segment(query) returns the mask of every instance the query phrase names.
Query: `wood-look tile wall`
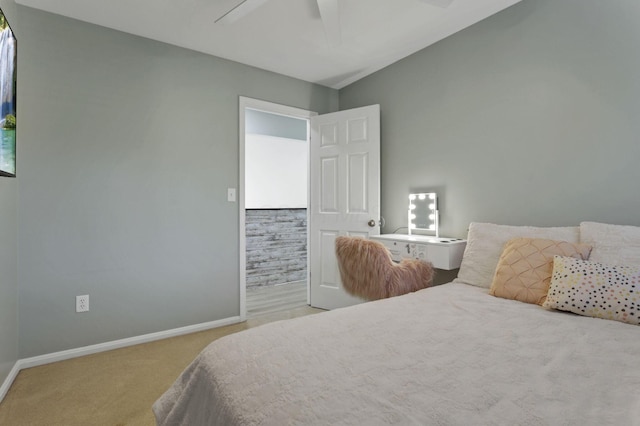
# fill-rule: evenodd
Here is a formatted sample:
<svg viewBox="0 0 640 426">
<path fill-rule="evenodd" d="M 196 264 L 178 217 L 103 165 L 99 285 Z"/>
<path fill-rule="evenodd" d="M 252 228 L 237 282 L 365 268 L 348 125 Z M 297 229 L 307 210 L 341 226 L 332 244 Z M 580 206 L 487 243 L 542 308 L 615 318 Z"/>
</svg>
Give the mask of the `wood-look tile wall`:
<svg viewBox="0 0 640 426">
<path fill-rule="evenodd" d="M 307 209 L 252 209 L 246 211 L 246 262 L 247 286 L 264 286 L 303 280 L 306 280 L 307 244 Z"/>
</svg>

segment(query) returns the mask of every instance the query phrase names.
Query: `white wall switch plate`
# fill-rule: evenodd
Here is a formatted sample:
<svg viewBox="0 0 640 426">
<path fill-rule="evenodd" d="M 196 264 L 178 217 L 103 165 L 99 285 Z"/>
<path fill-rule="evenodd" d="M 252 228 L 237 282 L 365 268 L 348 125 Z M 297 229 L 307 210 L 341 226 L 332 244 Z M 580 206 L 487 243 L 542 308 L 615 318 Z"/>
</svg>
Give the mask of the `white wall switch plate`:
<svg viewBox="0 0 640 426">
<path fill-rule="evenodd" d="M 236 202 L 236 189 L 234 188 L 228 188 L 228 190 L 227 197 L 229 202 Z"/>
</svg>

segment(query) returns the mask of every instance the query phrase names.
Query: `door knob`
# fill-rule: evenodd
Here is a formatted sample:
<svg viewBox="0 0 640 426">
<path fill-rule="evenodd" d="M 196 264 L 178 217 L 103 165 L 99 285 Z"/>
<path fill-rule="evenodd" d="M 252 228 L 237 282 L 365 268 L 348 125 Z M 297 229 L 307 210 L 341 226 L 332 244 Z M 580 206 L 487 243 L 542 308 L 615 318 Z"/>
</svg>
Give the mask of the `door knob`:
<svg viewBox="0 0 640 426">
<path fill-rule="evenodd" d="M 376 225 L 376 221 L 373 219 L 372 219 L 368 222 L 368 226 L 373 227 L 377 226 Z"/>
</svg>

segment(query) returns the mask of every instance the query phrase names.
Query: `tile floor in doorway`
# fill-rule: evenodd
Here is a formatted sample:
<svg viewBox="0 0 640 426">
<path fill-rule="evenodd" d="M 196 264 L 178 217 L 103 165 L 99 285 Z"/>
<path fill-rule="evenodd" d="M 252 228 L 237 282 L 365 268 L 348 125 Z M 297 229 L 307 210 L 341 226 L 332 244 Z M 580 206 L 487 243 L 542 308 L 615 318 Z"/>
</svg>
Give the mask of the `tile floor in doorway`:
<svg viewBox="0 0 640 426">
<path fill-rule="evenodd" d="M 306 281 L 298 281 L 294 282 L 267 286 L 259 286 L 247 287 L 246 294 L 247 317 L 250 318 L 260 315 L 293 309 L 303 306 L 307 306 L 307 285 Z"/>
</svg>

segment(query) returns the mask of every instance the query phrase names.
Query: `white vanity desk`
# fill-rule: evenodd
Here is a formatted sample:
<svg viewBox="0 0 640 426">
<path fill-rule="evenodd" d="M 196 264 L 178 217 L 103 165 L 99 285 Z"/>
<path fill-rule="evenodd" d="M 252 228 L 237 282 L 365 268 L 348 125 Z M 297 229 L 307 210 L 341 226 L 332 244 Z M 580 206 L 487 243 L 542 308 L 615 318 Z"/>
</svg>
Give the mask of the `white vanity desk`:
<svg viewBox="0 0 640 426">
<path fill-rule="evenodd" d="M 388 248 L 392 255 L 393 261 L 399 261 L 404 258 L 414 258 L 432 262 L 433 266 L 438 269 L 451 270 L 459 268 L 466 245 L 466 240 L 451 238 L 440 238 L 431 236 L 417 235 L 393 234 L 383 234 L 369 237 L 382 243 Z"/>
</svg>

